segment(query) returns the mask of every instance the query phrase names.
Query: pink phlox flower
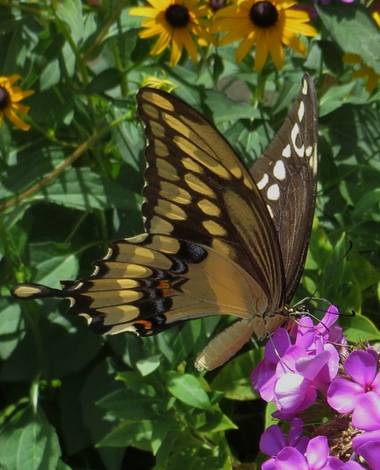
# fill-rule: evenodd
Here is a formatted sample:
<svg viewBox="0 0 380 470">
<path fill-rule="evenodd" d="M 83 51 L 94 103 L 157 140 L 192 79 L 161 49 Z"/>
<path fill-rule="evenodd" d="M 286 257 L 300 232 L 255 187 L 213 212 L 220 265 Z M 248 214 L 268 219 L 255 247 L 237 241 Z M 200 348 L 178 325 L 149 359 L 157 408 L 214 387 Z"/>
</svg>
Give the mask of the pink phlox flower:
<svg viewBox="0 0 380 470">
<path fill-rule="evenodd" d="M 339 311 L 334 305 L 330 305 L 322 319 L 315 325 L 310 317 L 306 316 L 301 317 L 291 335 L 294 339 L 293 343 L 303 347 L 307 350 L 309 354 L 313 354 L 322 350 L 324 345 L 328 343 L 341 343 L 343 338 L 342 328 L 334 324 L 337 322 L 339 315 Z"/>
<path fill-rule="evenodd" d="M 298 346 L 294 346 L 290 347 L 277 366 L 276 373 L 278 378 L 274 386 L 274 400 L 278 409 L 274 415 L 278 418 L 287 419 L 304 410 L 311 406 L 317 400 L 317 391 L 326 392 L 329 382 L 337 375 L 339 364 L 339 355 L 333 346 L 327 344 L 322 352 L 313 356 L 308 356 L 305 350 Z"/>
<path fill-rule="evenodd" d="M 345 371 L 349 377 L 348 378 L 336 377 L 331 383 L 328 389 L 327 396 L 327 400 L 330 406 L 341 414 L 352 413 L 352 424 L 358 428 L 367 431 L 374 431 L 380 429 L 380 372 L 378 372 L 378 355 L 374 350 L 370 348 L 366 350 L 357 350 L 351 353 L 347 358 L 344 364 Z"/>
<path fill-rule="evenodd" d="M 303 454 L 306 450 L 309 439 L 307 436 L 303 436 L 303 420 L 296 418 L 291 421 L 288 436 L 286 436 L 278 425 L 273 425 L 267 428 L 260 438 L 260 451 L 272 458 L 266 461 L 262 468 L 264 469 L 269 466 L 274 462 L 277 455 L 284 447 L 293 447 L 300 451 Z"/>
<path fill-rule="evenodd" d="M 365 467 L 364 467 L 357 462 L 350 460 L 351 461 L 344 462 L 339 468 L 339 470 L 366 470 Z"/>
<path fill-rule="evenodd" d="M 287 351 L 291 344 L 288 332 L 283 328 L 278 328 L 273 334 L 267 343 L 265 348 L 263 360 L 259 363 L 252 373 L 251 378 L 253 386 L 259 393 L 262 399 L 268 402 L 272 401 L 274 397 L 274 386 L 277 379 L 276 370 L 277 365 L 281 358 Z"/>
<path fill-rule="evenodd" d="M 343 462 L 337 458 L 329 456 L 329 448 L 327 438 L 324 436 L 317 436 L 309 441 L 304 452 L 300 452 L 300 450 L 292 446 L 288 446 L 279 451 L 276 456 L 263 464 L 262 469 L 265 470 L 288 470 L 292 469 L 303 470 L 339 470 Z"/>
<path fill-rule="evenodd" d="M 380 430 L 375 430 L 377 431 L 366 432 L 359 435 L 354 438 L 352 442 L 352 446 L 355 453 L 363 457 L 369 465 L 372 470 L 380 470 Z"/>
</svg>

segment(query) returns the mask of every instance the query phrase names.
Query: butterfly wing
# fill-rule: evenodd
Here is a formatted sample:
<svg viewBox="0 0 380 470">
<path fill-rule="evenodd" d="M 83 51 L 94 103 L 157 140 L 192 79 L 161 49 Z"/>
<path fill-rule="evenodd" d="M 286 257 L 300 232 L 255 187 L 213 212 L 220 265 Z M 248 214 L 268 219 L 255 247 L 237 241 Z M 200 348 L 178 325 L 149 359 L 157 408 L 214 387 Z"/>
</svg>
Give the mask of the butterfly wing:
<svg viewBox="0 0 380 470">
<path fill-rule="evenodd" d="M 261 288 L 240 266 L 224 255 L 209 247 L 164 235 L 141 234 L 135 237 L 116 242 L 110 247 L 106 257 L 95 265 L 95 271 L 89 278 L 75 282 L 65 281 L 63 290 L 53 289 L 36 284 L 21 284 L 12 291 L 14 296 L 21 298 L 62 297 L 70 300 L 70 312 L 85 317 L 92 328 L 99 333 L 113 334 L 129 331 L 142 336 L 147 336 L 161 331 L 183 320 L 215 314 L 231 314 L 246 320 L 252 320 L 257 313 L 262 315 L 267 307 L 267 299 Z"/>
<path fill-rule="evenodd" d="M 261 287 L 268 299 L 268 310 L 273 311 L 284 304 L 284 276 L 278 239 L 261 194 L 248 172 L 225 139 L 205 118 L 181 100 L 161 90 L 142 88 L 138 95 L 138 111 L 144 123 L 148 142 L 146 153 L 147 166 L 144 193 L 146 201 L 143 207 L 146 230 L 150 233 L 162 233 L 208 246 L 223 254 L 241 266 Z"/>
<path fill-rule="evenodd" d="M 252 166 L 251 173 L 266 203 L 275 227 L 280 245 L 286 281 L 286 302 L 290 301 L 298 285 L 305 261 L 311 230 L 316 198 L 316 178 L 318 161 L 317 152 L 317 112 L 316 95 L 313 80 L 306 74 L 303 79 L 302 87 L 285 121 L 272 142 L 264 153 Z"/>
<path fill-rule="evenodd" d="M 113 334 L 129 330 L 143 336 L 157 333 L 183 320 L 214 314 L 232 314 L 241 319 L 211 341 L 197 360 L 198 367 L 210 369 L 222 364 L 246 342 L 253 332 L 260 336 L 273 330 L 282 318 L 278 313 L 285 301 L 285 280 L 281 250 L 277 234 L 282 226 L 277 215 L 272 223 L 271 215 L 273 210 L 266 207 L 272 200 L 254 182 L 227 142 L 201 115 L 181 101 L 162 91 L 144 88 L 138 94 L 139 113 L 145 124 L 148 143 L 146 154 L 147 163 L 144 214 L 147 233 L 114 243 L 105 258 L 98 263 L 92 277 L 74 282 L 65 282 L 62 291 L 34 284 L 23 284 L 16 287 L 12 294 L 20 298 L 57 297 L 69 298 L 71 303 L 70 311 L 86 317 L 90 325 L 98 332 Z M 267 166 L 276 165 L 269 151 L 262 158 L 268 160 Z M 260 167 L 256 166 L 253 173 L 256 179 L 260 175 Z M 291 137 L 293 145 L 298 142 L 295 137 Z"/>
</svg>

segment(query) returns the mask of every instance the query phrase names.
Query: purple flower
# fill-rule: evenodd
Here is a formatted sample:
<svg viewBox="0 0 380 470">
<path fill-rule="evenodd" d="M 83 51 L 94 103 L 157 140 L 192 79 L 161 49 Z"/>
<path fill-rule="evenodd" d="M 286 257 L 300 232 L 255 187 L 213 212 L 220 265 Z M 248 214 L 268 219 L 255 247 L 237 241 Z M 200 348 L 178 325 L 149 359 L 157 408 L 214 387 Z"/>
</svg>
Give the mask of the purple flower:
<svg viewBox="0 0 380 470">
<path fill-rule="evenodd" d="M 297 413 L 306 409 L 315 402 L 318 390 L 325 394 L 331 381 L 337 375 L 339 364 L 339 355 L 335 347 L 329 342 L 331 337 L 341 342 L 342 337 L 341 329 L 334 325 L 338 317 L 338 311 L 335 306 L 330 306 L 322 320 L 316 326 L 308 316 L 302 316 L 290 333 L 284 328 L 277 329 L 266 346 L 263 360 L 257 366 L 252 375 L 252 382 L 255 389 L 259 392 L 261 397 L 267 402 L 274 401 L 278 409 L 276 417 L 289 419 Z"/>
<path fill-rule="evenodd" d="M 339 316 L 339 312 L 336 306 L 330 304 L 324 316 L 317 325 L 314 325 L 310 317 L 304 316 L 297 323 L 290 336 L 294 338 L 294 343 L 305 348 L 309 353 L 320 352 L 324 344 L 329 343 L 342 343 L 343 337 L 342 328 L 335 324 L 337 321 Z"/>
<path fill-rule="evenodd" d="M 380 470 L 380 430 L 375 431 L 366 432 L 355 437 L 352 442 L 352 446 L 355 453 L 363 457 L 367 462 L 372 470 Z"/>
<path fill-rule="evenodd" d="M 304 470 L 339 470 L 343 462 L 336 458 L 329 455 L 329 450 L 327 438 L 324 436 L 317 436 L 309 441 L 305 451 L 301 452 L 296 447 L 288 446 L 279 451 L 276 456 L 263 464 L 262 470 L 287 470 L 291 469 Z"/>
<path fill-rule="evenodd" d="M 339 363 L 339 356 L 335 348 L 331 345 L 327 344 L 322 352 L 313 356 L 308 356 L 304 350 L 296 346 L 289 348 L 288 354 L 284 355 L 282 362 L 277 365 L 276 373 L 278 378 L 274 387 L 274 400 L 277 406 L 278 410 L 274 416 L 287 419 L 297 413 L 306 409 L 316 401 L 318 390 L 323 392 L 327 390 L 327 386 L 336 375 L 338 371 Z"/>
<path fill-rule="evenodd" d="M 364 467 L 357 462 L 350 460 L 350 461 L 343 463 L 339 468 L 339 470 L 366 470 Z"/>
<path fill-rule="evenodd" d="M 329 386 L 327 394 L 327 400 L 330 406 L 342 414 L 352 413 L 352 424 L 358 428 L 367 431 L 380 430 L 380 374 L 378 371 L 378 354 L 372 349 L 354 351 L 349 355 L 344 364 L 344 369 L 350 378 L 335 378 Z"/>
<path fill-rule="evenodd" d="M 289 348 L 291 344 L 288 332 L 283 328 L 278 328 L 273 334 L 270 340 L 266 345 L 263 359 L 254 370 L 251 376 L 253 386 L 259 393 L 262 399 L 268 402 L 272 401 L 274 397 L 274 386 L 277 379 L 276 372 L 277 363 Z"/>
<path fill-rule="evenodd" d="M 280 427 L 276 425 L 273 425 L 267 428 L 260 438 L 260 449 L 263 453 L 273 457 L 264 464 L 263 469 L 265 469 L 265 465 L 271 465 L 279 452 L 285 447 L 290 446 L 295 448 L 303 454 L 306 450 L 309 439 L 308 437 L 302 435 L 303 429 L 303 420 L 296 418 L 291 421 L 288 437 L 286 437 Z"/>
</svg>

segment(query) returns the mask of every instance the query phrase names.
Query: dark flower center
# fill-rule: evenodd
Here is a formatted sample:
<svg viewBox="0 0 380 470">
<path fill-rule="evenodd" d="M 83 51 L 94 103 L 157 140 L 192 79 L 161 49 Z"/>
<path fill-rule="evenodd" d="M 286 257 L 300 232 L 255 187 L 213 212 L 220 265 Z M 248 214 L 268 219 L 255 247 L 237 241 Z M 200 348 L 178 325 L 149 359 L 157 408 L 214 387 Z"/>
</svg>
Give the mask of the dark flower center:
<svg viewBox="0 0 380 470">
<path fill-rule="evenodd" d="M 211 8 L 214 12 L 222 8 L 226 5 L 227 1 L 225 0 L 210 0 L 209 3 L 209 4 Z"/>
<path fill-rule="evenodd" d="M 252 6 L 249 14 L 250 18 L 254 25 L 263 28 L 267 28 L 272 26 L 277 23 L 278 17 L 278 12 L 275 6 L 271 2 L 267 1 L 259 1 Z"/>
<path fill-rule="evenodd" d="M 165 17 L 167 21 L 172 27 L 177 28 L 186 27 L 190 21 L 190 17 L 188 9 L 185 6 L 177 4 L 172 4 L 166 9 L 165 13 Z"/>
<path fill-rule="evenodd" d="M 9 104 L 9 95 L 6 89 L 0 86 L 0 111 L 6 108 Z"/>
</svg>

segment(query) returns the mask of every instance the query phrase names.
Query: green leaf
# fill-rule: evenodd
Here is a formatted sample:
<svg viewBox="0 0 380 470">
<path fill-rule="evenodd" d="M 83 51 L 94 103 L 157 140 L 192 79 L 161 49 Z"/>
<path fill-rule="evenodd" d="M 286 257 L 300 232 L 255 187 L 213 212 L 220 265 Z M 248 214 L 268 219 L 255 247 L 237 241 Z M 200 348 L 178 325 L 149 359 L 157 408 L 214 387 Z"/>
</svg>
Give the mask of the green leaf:
<svg viewBox="0 0 380 470">
<path fill-rule="evenodd" d="M 346 102 L 350 102 L 350 95 L 352 91 L 355 86 L 355 82 L 351 82 L 345 85 L 337 86 L 332 86 L 321 98 L 319 104 L 319 116 L 322 117 L 330 113 L 344 105 Z"/>
<path fill-rule="evenodd" d="M 163 411 L 159 408 L 164 406 L 160 400 L 152 397 L 142 396 L 130 391 L 121 389 L 122 390 L 117 390 L 110 394 L 99 400 L 97 404 L 101 407 L 109 411 L 115 418 L 130 420 L 132 421 L 142 419 L 153 419 L 158 417 Z"/>
<path fill-rule="evenodd" d="M 9 470 L 22 470 L 26 469 L 35 470 L 56 470 L 61 453 L 57 436 L 55 430 L 46 419 L 41 411 L 34 415 L 29 407 L 14 414 L 11 419 L 4 424 L 0 429 L 0 467 Z"/>
<path fill-rule="evenodd" d="M 321 285 L 321 295 L 326 298 L 335 300 L 338 293 L 341 287 L 341 283 L 343 278 L 346 262 L 345 256 L 349 247 L 345 234 L 342 235 L 335 245 L 323 268 L 323 275 Z"/>
<path fill-rule="evenodd" d="M 202 426 L 197 428 L 197 432 L 208 433 L 222 432 L 224 431 L 234 429 L 238 429 L 238 427 L 225 415 L 219 412 L 217 413 L 206 413 L 206 423 Z"/>
<path fill-rule="evenodd" d="M 118 183 L 105 180 L 88 168 L 72 168 L 65 172 L 56 180 L 42 191 L 35 194 L 32 199 L 34 201 L 48 201 L 66 207 L 87 211 L 93 209 L 103 209 L 111 207 L 124 208 L 135 207 L 135 195 L 131 193 L 128 189 L 121 187 Z"/>
<path fill-rule="evenodd" d="M 7 359 L 12 353 L 23 338 L 25 334 L 25 324 L 21 312 L 20 306 L 14 302 L 9 303 L 4 299 L 0 299 L 0 358 L 3 360 Z"/>
<path fill-rule="evenodd" d="M 169 374 L 167 385 L 169 392 L 176 398 L 186 404 L 193 407 L 203 409 L 211 409 L 211 403 L 209 397 L 202 386 L 199 380 L 195 376 L 188 374 L 178 374 L 174 373 Z"/>
<path fill-rule="evenodd" d="M 352 317 L 340 317 L 340 323 L 344 329 L 344 333 L 348 340 L 355 343 L 359 342 L 363 342 L 376 340 L 380 340 L 380 331 L 376 327 L 372 321 L 365 316 L 358 314 Z"/>
<path fill-rule="evenodd" d="M 376 188 L 366 192 L 356 203 L 354 209 L 353 217 L 362 218 L 363 212 L 369 211 L 374 209 L 374 206 L 378 206 L 380 202 L 380 188 Z"/>
<path fill-rule="evenodd" d="M 145 418 L 144 420 L 132 421 L 125 421 L 117 426 L 98 443 L 98 447 L 119 447 L 124 448 L 130 445 L 132 445 L 143 450 L 150 450 L 150 442 L 152 438 L 153 428 L 153 423 Z"/>
<path fill-rule="evenodd" d="M 215 390 L 222 391 L 226 398 L 243 401 L 257 398 L 257 395 L 253 391 L 250 377 L 253 370 L 258 363 L 261 357 L 261 352 L 258 350 L 252 350 L 238 356 L 226 364 L 216 376 L 212 383 L 212 389 Z"/>
<path fill-rule="evenodd" d="M 274 402 L 269 402 L 266 407 L 265 412 L 265 429 L 266 429 L 270 426 L 276 424 L 278 424 L 279 420 L 276 418 L 275 418 L 272 416 L 275 411 L 277 411 L 277 408 Z"/>
<path fill-rule="evenodd" d="M 61 249 L 51 243 L 43 243 L 32 246 L 31 257 L 32 264 L 36 270 L 34 278 L 35 281 L 56 287 L 60 287 L 59 280 L 74 278 L 78 272 L 78 260 L 75 254 L 67 255 L 66 250 Z"/>
<path fill-rule="evenodd" d="M 70 33 L 75 42 L 75 43 L 79 43 L 82 39 L 84 27 L 82 11 L 82 2 L 79 0 L 62 0 L 56 5 L 55 10 L 57 17 L 67 24 Z"/>
<path fill-rule="evenodd" d="M 136 362 L 136 368 L 138 369 L 142 376 L 146 376 L 150 374 L 156 370 L 160 365 L 161 361 L 161 354 L 157 354 L 157 355 L 152 356 L 141 359 Z"/>
<path fill-rule="evenodd" d="M 226 121 L 230 122 L 239 119 L 251 119 L 257 115 L 257 112 L 253 106 L 246 104 L 241 104 L 233 101 L 228 98 L 223 93 L 211 90 L 208 90 L 206 94 L 205 102 L 212 112 L 215 122 L 219 124 Z"/>
<path fill-rule="evenodd" d="M 120 71 L 114 68 L 110 68 L 103 71 L 94 77 L 92 81 L 90 82 L 86 88 L 86 92 L 90 94 L 95 93 L 101 93 L 119 86 L 122 78 Z"/>
<path fill-rule="evenodd" d="M 372 68 L 379 74 L 380 72 L 380 57 L 379 38 L 378 30 L 374 22 L 370 17 L 368 9 L 363 6 L 350 5 L 345 5 L 343 9 L 341 5 L 329 5 L 324 7 L 320 6 L 316 6 L 320 17 L 326 29 L 343 51 L 347 53 L 354 53 L 359 55 L 365 64 Z"/>
</svg>

